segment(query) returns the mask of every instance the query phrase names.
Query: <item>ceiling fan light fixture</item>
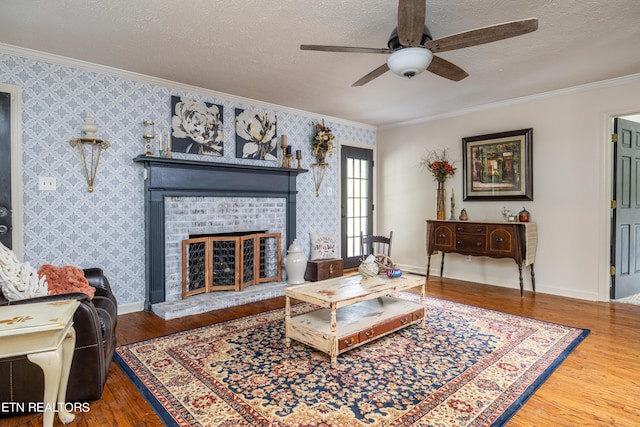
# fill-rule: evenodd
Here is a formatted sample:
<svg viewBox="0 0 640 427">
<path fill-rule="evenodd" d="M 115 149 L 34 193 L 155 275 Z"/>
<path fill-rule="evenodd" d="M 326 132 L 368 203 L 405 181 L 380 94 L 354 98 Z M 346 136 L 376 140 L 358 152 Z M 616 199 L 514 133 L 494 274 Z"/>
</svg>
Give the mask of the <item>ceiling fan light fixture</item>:
<svg viewBox="0 0 640 427">
<path fill-rule="evenodd" d="M 387 65 L 391 71 L 400 76 L 406 77 L 410 78 L 425 71 L 432 61 L 433 53 L 429 49 L 422 47 L 411 47 L 400 49 L 390 54 L 387 60 Z"/>
</svg>

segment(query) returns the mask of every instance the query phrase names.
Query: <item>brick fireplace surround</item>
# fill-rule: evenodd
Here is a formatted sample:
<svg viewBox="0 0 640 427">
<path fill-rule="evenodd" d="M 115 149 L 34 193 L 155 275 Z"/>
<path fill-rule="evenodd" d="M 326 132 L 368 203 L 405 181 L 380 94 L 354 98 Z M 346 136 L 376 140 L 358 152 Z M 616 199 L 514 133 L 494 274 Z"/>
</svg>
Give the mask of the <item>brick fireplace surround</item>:
<svg viewBox="0 0 640 427">
<path fill-rule="evenodd" d="M 247 220 L 250 228 L 281 232 L 284 248 L 289 247 L 296 235 L 296 176 L 308 170 L 244 165 L 212 162 L 139 156 L 133 160 L 145 166 L 145 310 L 150 311 L 152 305 L 173 299 L 173 289 L 176 285 L 174 273 L 166 274 L 175 269 L 172 252 L 172 246 L 186 234 L 184 230 L 176 231 L 176 210 L 179 222 L 180 213 L 200 216 L 195 221 L 196 226 L 209 232 L 221 232 L 219 226 L 226 224 L 231 228 L 223 231 L 242 231 L 241 216 L 252 210 L 254 216 L 267 218 L 268 224 L 257 218 L 258 225 Z M 227 212 L 231 206 L 236 212 L 225 218 L 215 213 L 205 212 L 204 208 L 190 205 L 192 203 L 222 206 Z M 279 209 L 284 213 L 284 221 L 273 219 Z M 173 213 L 169 225 L 164 224 L 166 213 Z M 268 288 L 267 284 L 259 284 L 261 288 Z M 166 269 L 168 262 L 172 269 Z M 217 231 L 208 231 L 212 227 Z M 213 198 L 221 200 L 208 200 Z"/>
</svg>

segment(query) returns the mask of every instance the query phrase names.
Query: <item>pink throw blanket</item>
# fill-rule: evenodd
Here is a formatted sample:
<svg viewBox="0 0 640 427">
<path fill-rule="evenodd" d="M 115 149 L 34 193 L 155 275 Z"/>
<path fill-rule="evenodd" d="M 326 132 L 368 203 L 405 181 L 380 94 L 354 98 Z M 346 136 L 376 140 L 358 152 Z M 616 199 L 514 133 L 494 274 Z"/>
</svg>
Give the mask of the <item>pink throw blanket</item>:
<svg viewBox="0 0 640 427">
<path fill-rule="evenodd" d="M 43 264 L 38 271 L 38 277 L 46 276 L 50 294 L 60 294 L 78 292 L 86 293 L 92 300 L 95 293 L 95 288 L 90 286 L 81 269 L 71 266 L 56 267 L 49 264 Z"/>
</svg>

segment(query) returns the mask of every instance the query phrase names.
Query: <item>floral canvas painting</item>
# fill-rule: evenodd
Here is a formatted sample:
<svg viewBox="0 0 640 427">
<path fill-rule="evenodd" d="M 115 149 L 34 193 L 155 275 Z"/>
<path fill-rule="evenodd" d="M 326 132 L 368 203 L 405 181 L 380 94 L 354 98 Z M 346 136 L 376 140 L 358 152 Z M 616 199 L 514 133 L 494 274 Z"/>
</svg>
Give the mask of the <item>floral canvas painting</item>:
<svg viewBox="0 0 640 427">
<path fill-rule="evenodd" d="M 260 112 L 251 110 L 236 109 L 236 158 L 254 159 L 272 161 L 277 161 L 277 138 L 276 117 L 275 113 Z"/>
<path fill-rule="evenodd" d="M 223 130 L 223 107 L 215 104 L 173 96 L 171 100 L 172 114 L 171 151 L 177 152 L 216 156 L 222 156 L 224 139 Z"/>
</svg>

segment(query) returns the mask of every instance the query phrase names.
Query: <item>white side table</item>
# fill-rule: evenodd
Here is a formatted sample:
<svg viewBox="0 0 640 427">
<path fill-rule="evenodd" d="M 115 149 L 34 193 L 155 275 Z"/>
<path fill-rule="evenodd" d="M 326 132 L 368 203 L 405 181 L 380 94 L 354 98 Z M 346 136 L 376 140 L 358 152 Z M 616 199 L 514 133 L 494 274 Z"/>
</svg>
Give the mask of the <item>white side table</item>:
<svg viewBox="0 0 640 427">
<path fill-rule="evenodd" d="M 68 380 L 75 344 L 75 331 L 73 327 L 73 316 L 79 304 L 77 300 L 60 300 L 58 301 L 13 305 L 0 307 L 0 358 L 23 355 L 27 355 L 29 360 L 42 368 L 44 375 L 44 403 L 43 426 L 52 427 L 55 411 L 58 411 L 58 417 L 62 423 L 68 424 L 76 417 L 65 409 L 65 403 Z"/>
</svg>

